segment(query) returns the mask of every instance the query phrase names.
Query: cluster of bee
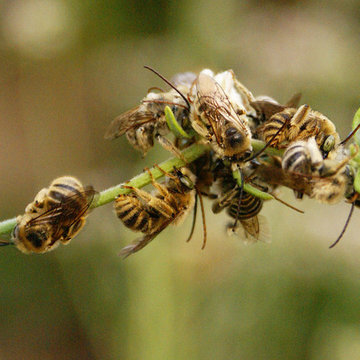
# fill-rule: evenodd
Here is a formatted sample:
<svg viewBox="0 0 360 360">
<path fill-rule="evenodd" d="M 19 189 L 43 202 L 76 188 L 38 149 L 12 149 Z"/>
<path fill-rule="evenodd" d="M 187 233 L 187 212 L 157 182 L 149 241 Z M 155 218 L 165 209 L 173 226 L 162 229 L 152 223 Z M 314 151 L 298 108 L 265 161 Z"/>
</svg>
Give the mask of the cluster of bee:
<svg viewBox="0 0 360 360">
<path fill-rule="evenodd" d="M 230 232 L 241 231 L 243 239 L 250 242 L 269 239 L 267 220 L 259 214 L 267 194 L 276 197 L 274 191 L 282 185 L 294 190 L 296 198 L 300 199 L 305 195 L 324 203 L 334 204 L 345 198 L 352 198 L 354 194 L 352 172 L 348 164 L 352 158 L 344 146 L 350 137 L 341 142 L 335 126 L 326 116 L 304 104 L 299 107 L 300 95 L 294 95 L 284 106 L 268 96 L 256 97 L 239 81 L 231 70 L 215 74 L 207 68 L 198 74 L 190 73 L 177 74 L 170 82 L 154 70 L 149 68 L 171 86 L 171 91 L 150 91 L 137 107 L 117 117 L 109 126 L 105 138 L 112 139 L 125 134 L 131 145 L 145 155 L 157 139 L 164 148 L 181 157 L 180 150 L 196 142 L 209 145 L 209 150 L 202 158 L 171 173 L 164 172 L 165 182 L 157 183 L 152 177 L 153 193 L 133 188 L 130 194 L 119 196 L 115 202 L 116 214 L 126 227 L 145 235 L 122 250 L 121 254 L 126 257 L 136 252 L 145 246 L 170 224 L 178 224 L 195 205 L 193 225 L 190 238 L 194 229 L 197 199 L 200 198 L 204 227 L 204 248 L 206 241 L 206 229 L 201 196 L 207 196 L 213 200 L 212 212 L 217 213 L 224 209 L 233 221 L 227 226 Z M 262 140 L 265 145 L 261 151 L 253 152 L 252 139 Z M 265 149 L 270 146 L 283 152 L 282 156 L 271 155 Z M 173 142 L 164 137 L 175 127 L 182 131 L 171 131 L 176 135 Z M 176 123 L 171 125 L 171 118 Z"/>
<path fill-rule="evenodd" d="M 299 106 L 300 95 L 294 95 L 284 106 L 268 96 L 256 97 L 239 81 L 231 70 L 216 74 L 207 68 L 198 74 L 190 73 L 179 74 L 169 81 L 149 67 L 172 88 L 168 92 L 160 89 L 150 91 L 137 106 L 114 119 L 104 137 L 111 140 L 125 134 L 131 145 L 145 155 L 153 147 L 156 140 L 166 149 L 184 161 L 185 166 L 167 172 L 157 166 L 166 178 L 161 184 L 155 180 L 151 171 L 147 169 L 154 189 L 152 193 L 130 186 L 124 186 L 130 193 L 117 196 L 115 203 L 116 214 L 126 227 L 143 234 L 141 238 L 124 248 L 120 253 L 126 257 L 142 249 L 170 224 L 179 225 L 193 208 L 194 215 L 189 241 L 194 230 L 199 201 L 203 220 L 203 249 L 206 243 L 206 224 L 202 196 L 211 199 L 213 213 L 219 213 L 225 209 L 230 221 L 227 227 L 230 233 L 241 233 L 241 237 L 247 242 L 266 241 L 269 237 L 268 225 L 265 218 L 259 214 L 265 200 L 274 198 L 282 202 L 275 194 L 280 185 L 291 188 L 299 200 L 305 195 L 324 203 L 334 204 L 345 198 L 351 199 L 352 206 L 360 204 L 353 186 L 354 176 L 348 163 L 352 158 L 344 145 L 352 135 L 341 142 L 334 124 L 325 116 L 306 105 Z M 57 247 L 60 243 L 67 244 L 83 227 L 97 193 L 91 186 L 84 187 L 75 177 L 66 176 L 54 180 L 49 187 L 42 189 L 25 209 L 25 214 L 18 217 L 13 233 L 13 243 L 24 253 L 44 253 Z M 195 143 L 208 144 L 208 152 L 189 165 L 180 151 Z M 253 148 L 254 140 L 261 140 L 264 147 L 256 152 Z M 270 146 L 278 150 L 276 155 L 266 149 Z M 174 141 L 165 136 L 170 133 L 175 134 Z"/>
</svg>

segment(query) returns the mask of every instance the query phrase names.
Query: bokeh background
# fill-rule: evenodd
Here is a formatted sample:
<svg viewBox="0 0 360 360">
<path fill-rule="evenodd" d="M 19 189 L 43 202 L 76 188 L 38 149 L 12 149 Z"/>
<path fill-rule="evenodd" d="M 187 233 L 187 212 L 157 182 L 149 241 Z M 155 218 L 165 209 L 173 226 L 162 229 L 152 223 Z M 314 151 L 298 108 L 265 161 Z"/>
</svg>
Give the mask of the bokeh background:
<svg viewBox="0 0 360 360">
<path fill-rule="evenodd" d="M 226 217 L 213 215 L 207 202 L 208 246 L 201 252 L 202 233 L 200 219 L 196 235 L 188 245 L 185 240 L 191 224 L 190 219 L 180 228 L 169 228 L 143 251 L 124 261 L 117 255 L 121 248 L 138 237 L 118 223 L 110 204 L 91 213 L 86 229 L 69 245 L 42 256 L 25 256 L 13 248 L 2 247 L 0 257 L 0 359 L 331 359 L 360 359 L 360 243 L 358 237 L 359 213 L 357 209 L 343 241 L 332 250 L 327 249 L 341 231 L 350 208 L 348 204 L 325 206 L 306 200 L 295 204 L 305 210 L 304 216 L 274 202 L 265 204 L 263 212 L 271 226 L 272 243 L 245 246 L 238 237 L 227 237 L 224 228 Z M 350 131 L 352 116 L 360 104 L 360 68 L 359 63 L 360 1 L 354 0 L 334 1 L 246 1 L 224 0 L 172 1 L 0 0 L 0 215 L 2 220 L 20 214 L 38 191 L 56 177 L 69 173 L 101 190 L 126 180 L 140 172 L 144 166 L 162 161 L 170 156 L 156 146 L 145 160 L 122 139 L 111 142 L 102 139 L 106 128 L 115 116 L 136 105 L 152 86 L 165 86 L 151 73 L 143 69 L 143 64 L 152 66 L 168 77 L 183 71 L 198 71 L 206 67 L 218 71 L 232 68 L 240 79 L 255 95 L 268 94 L 282 102 L 301 90 L 304 101 L 333 119 L 342 137 Z M 283 198 L 295 203 L 292 192 L 284 190 Z"/>
</svg>

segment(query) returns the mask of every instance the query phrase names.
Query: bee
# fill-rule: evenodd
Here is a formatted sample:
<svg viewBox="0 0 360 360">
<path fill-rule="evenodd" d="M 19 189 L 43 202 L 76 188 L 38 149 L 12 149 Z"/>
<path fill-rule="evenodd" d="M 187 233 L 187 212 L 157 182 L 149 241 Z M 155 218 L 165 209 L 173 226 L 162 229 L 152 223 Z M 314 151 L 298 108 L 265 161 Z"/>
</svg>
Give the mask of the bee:
<svg viewBox="0 0 360 360">
<path fill-rule="evenodd" d="M 298 108 L 284 106 L 267 101 L 260 101 L 258 102 L 253 102 L 252 105 L 260 116 L 264 116 L 266 120 L 264 124 L 257 129 L 257 131 L 261 138 L 272 146 L 279 148 L 284 147 L 286 143 L 290 143 L 297 140 L 305 140 L 314 136 L 317 143 L 323 154 L 326 158 L 330 151 L 334 149 L 340 142 L 340 138 L 335 126 L 326 116 L 317 111 L 313 110 L 307 105 L 303 105 Z"/>
<path fill-rule="evenodd" d="M 140 105 L 122 114 L 114 119 L 107 130 L 105 135 L 105 139 L 114 139 L 124 134 L 126 135 L 127 139 L 132 146 L 143 153 L 143 157 L 154 145 L 154 138 L 160 139 L 169 133 L 169 129 L 165 117 L 165 107 L 169 105 L 177 120 L 184 127 L 188 126 L 186 124 L 189 113 L 188 106 L 183 98 L 174 90 L 158 93 L 154 92 L 148 93 L 146 97 L 142 100 Z M 179 86 L 180 91 L 187 92 L 190 90 L 185 86 Z"/>
<path fill-rule="evenodd" d="M 227 226 L 229 234 L 230 232 L 237 233 L 240 227 L 243 229 L 245 237 L 245 241 L 251 242 L 262 241 L 267 241 L 269 236 L 268 226 L 265 217 L 260 216 L 259 214 L 263 206 L 263 200 L 256 197 L 244 191 L 241 191 L 239 187 L 235 186 L 234 188 L 227 192 L 213 203 L 212 209 L 214 213 L 218 213 L 225 208 L 228 215 L 235 220 L 235 224 L 230 224 Z M 237 221 L 240 221 L 241 226 L 237 226 Z"/>
<path fill-rule="evenodd" d="M 26 207 L 24 215 L 18 216 L 16 225 L 12 235 L 14 243 L 19 250 L 26 254 L 33 253 L 44 253 L 55 249 L 60 243 L 64 244 L 68 244 L 80 231 L 84 227 L 89 208 L 95 198 L 96 192 L 91 186 L 84 187 L 78 179 L 70 176 L 65 176 L 56 179 L 50 184 L 49 188 L 42 189 L 36 196 L 33 202 Z"/>
<path fill-rule="evenodd" d="M 150 170 L 146 168 L 151 178 L 151 182 L 156 190 L 151 194 L 143 190 L 130 186 L 124 186 L 132 191 L 131 193 L 118 196 L 115 201 L 115 212 L 124 225 L 134 231 L 141 232 L 145 235 L 134 243 L 123 248 L 120 254 L 126 257 L 142 249 L 170 224 L 179 225 L 194 207 L 196 191 L 195 186 L 196 179 L 194 174 L 184 167 L 180 169 L 175 169 L 173 174 L 168 173 L 158 167 L 166 176 L 165 182 L 161 183 L 156 182 Z"/>
<path fill-rule="evenodd" d="M 193 105 L 190 117 L 193 129 L 209 143 L 217 154 L 222 158 L 227 158 L 232 161 L 240 161 L 250 155 L 252 151 L 251 140 L 251 132 L 247 123 L 246 110 L 241 101 L 241 96 L 236 90 L 234 82 L 226 86 L 233 92 L 226 92 L 220 84 L 214 78 L 211 71 L 207 70 L 203 70 L 199 75 L 194 83 L 193 96 Z"/>
<path fill-rule="evenodd" d="M 147 66 L 144 67 L 156 74 L 173 89 L 165 93 L 161 88 L 159 93 L 151 91 L 147 95 L 142 101 L 140 105 L 120 115 L 113 120 L 105 134 L 105 139 L 114 139 L 125 134 L 130 144 L 137 150 L 141 151 L 144 156 L 154 145 L 154 139 L 157 139 L 160 144 L 167 150 L 180 157 L 180 153 L 174 144 L 164 137 L 170 132 L 165 115 L 165 110 L 166 106 L 170 106 L 176 120 L 184 131 L 191 128 L 189 118 L 190 108 L 190 104 L 186 96 L 190 90 L 192 80 L 194 73 L 185 73 L 179 74 L 175 77 L 176 85 L 173 84 L 155 70 Z"/>
<path fill-rule="evenodd" d="M 260 162 L 260 166 L 257 167 L 256 174 L 261 180 L 270 185 L 280 185 L 288 187 L 294 190 L 297 197 L 302 198 L 304 194 L 320 202 L 330 204 L 334 204 L 340 201 L 349 191 L 351 181 L 348 164 L 352 157 L 347 155 L 346 151 L 341 147 L 336 148 L 337 157 L 323 159 L 315 138 L 311 138 L 306 141 L 297 141 L 289 145 L 284 154 L 283 159 L 275 157 L 266 162 Z"/>
</svg>

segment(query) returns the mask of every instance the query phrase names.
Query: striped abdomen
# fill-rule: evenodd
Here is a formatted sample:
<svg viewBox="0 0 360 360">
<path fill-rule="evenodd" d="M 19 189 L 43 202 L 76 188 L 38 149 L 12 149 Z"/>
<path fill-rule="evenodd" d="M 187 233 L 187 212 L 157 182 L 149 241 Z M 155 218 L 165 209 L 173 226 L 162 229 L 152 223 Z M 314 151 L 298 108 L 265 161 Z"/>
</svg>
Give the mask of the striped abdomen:
<svg viewBox="0 0 360 360">
<path fill-rule="evenodd" d="M 270 146 L 276 146 L 283 141 L 286 140 L 287 135 L 287 131 L 288 125 L 287 125 L 280 131 L 280 130 L 286 122 L 289 124 L 292 118 L 296 112 L 296 109 L 292 108 L 288 108 L 272 116 L 264 125 L 261 131 L 263 139 L 266 143 L 271 140 Z M 272 141 L 271 139 L 276 135 L 276 136 Z M 277 136 L 278 130 L 280 133 Z"/>
<path fill-rule="evenodd" d="M 67 203 L 67 204 L 71 203 L 71 208 L 82 208 L 87 202 L 87 198 L 84 192 L 84 189 L 80 181 L 73 177 L 65 176 L 56 179 L 51 183 L 49 188 L 48 193 L 47 205 L 51 207 L 56 206 L 60 204 Z"/>
<path fill-rule="evenodd" d="M 261 211 L 264 201 L 245 192 L 243 192 L 239 209 L 238 211 L 238 197 L 234 198 L 227 210 L 228 215 L 235 219 L 243 220 L 251 218 L 257 215 Z"/>
<path fill-rule="evenodd" d="M 135 231 L 141 232 L 145 234 L 150 234 L 156 231 L 162 219 L 159 214 L 154 212 L 156 211 L 150 212 L 137 197 L 132 194 L 128 194 L 126 195 L 119 195 L 115 201 L 115 210 L 118 217 L 123 223 L 127 227 Z"/>
<path fill-rule="evenodd" d="M 297 142 L 287 148 L 284 154 L 282 162 L 282 166 L 283 170 L 290 172 L 301 174 L 311 174 L 311 159 L 310 154 L 307 148 L 305 143 L 301 141 L 302 142 Z"/>
</svg>

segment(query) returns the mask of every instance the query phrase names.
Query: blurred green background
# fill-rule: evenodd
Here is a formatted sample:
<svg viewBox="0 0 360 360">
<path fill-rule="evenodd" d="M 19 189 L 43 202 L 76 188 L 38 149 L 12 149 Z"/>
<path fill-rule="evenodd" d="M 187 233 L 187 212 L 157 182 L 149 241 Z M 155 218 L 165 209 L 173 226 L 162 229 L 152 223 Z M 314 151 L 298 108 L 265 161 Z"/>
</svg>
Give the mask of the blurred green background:
<svg viewBox="0 0 360 360">
<path fill-rule="evenodd" d="M 115 217 L 110 204 L 91 213 L 86 229 L 68 246 L 42 256 L 25 256 L 13 248 L 2 248 L 0 259 L 0 359 L 337 359 L 360 359 L 360 244 L 357 234 L 359 211 L 355 210 L 352 222 L 342 242 L 332 250 L 327 249 L 343 228 L 349 209 L 348 203 L 326 206 L 306 200 L 296 205 L 306 211 L 301 215 L 275 202 L 265 204 L 263 212 L 272 227 L 272 243 L 245 246 L 239 238 L 226 236 L 224 226 L 227 220 L 223 215 L 213 216 L 207 202 L 208 246 L 201 252 L 202 233 L 199 219 L 197 234 L 190 244 L 184 243 L 191 224 L 190 219 L 180 228 L 169 228 L 144 250 L 123 262 L 118 255 L 121 248 L 136 238 L 137 234 L 127 231 Z M 136 105 L 152 86 L 164 87 L 161 81 L 142 67 L 149 64 L 168 77 L 183 71 L 198 71 L 206 67 L 219 71 L 232 68 L 240 79 L 255 95 L 268 94 L 283 102 L 300 90 L 304 101 L 333 119 L 342 137 L 349 132 L 353 115 L 360 104 L 360 68 L 359 64 L 360 2 L 355 0 L 301 1 L 173 1 L 0 0 L 0 186 L 1 192 L 0 213 L 2 220 L 20 214 L 38 191 L 56 177 L 71 174 L 101 190 L 128 179 L 141 171 L 143 167 L 166 159 L 168 155 L 156 146 L 145 160 L 122 139 L 112 142 L 102 139 L 107 126 L 116 115 Z M 295 204 L 292 193 L 284 190 L 282 197 Z"/>
</svg>

